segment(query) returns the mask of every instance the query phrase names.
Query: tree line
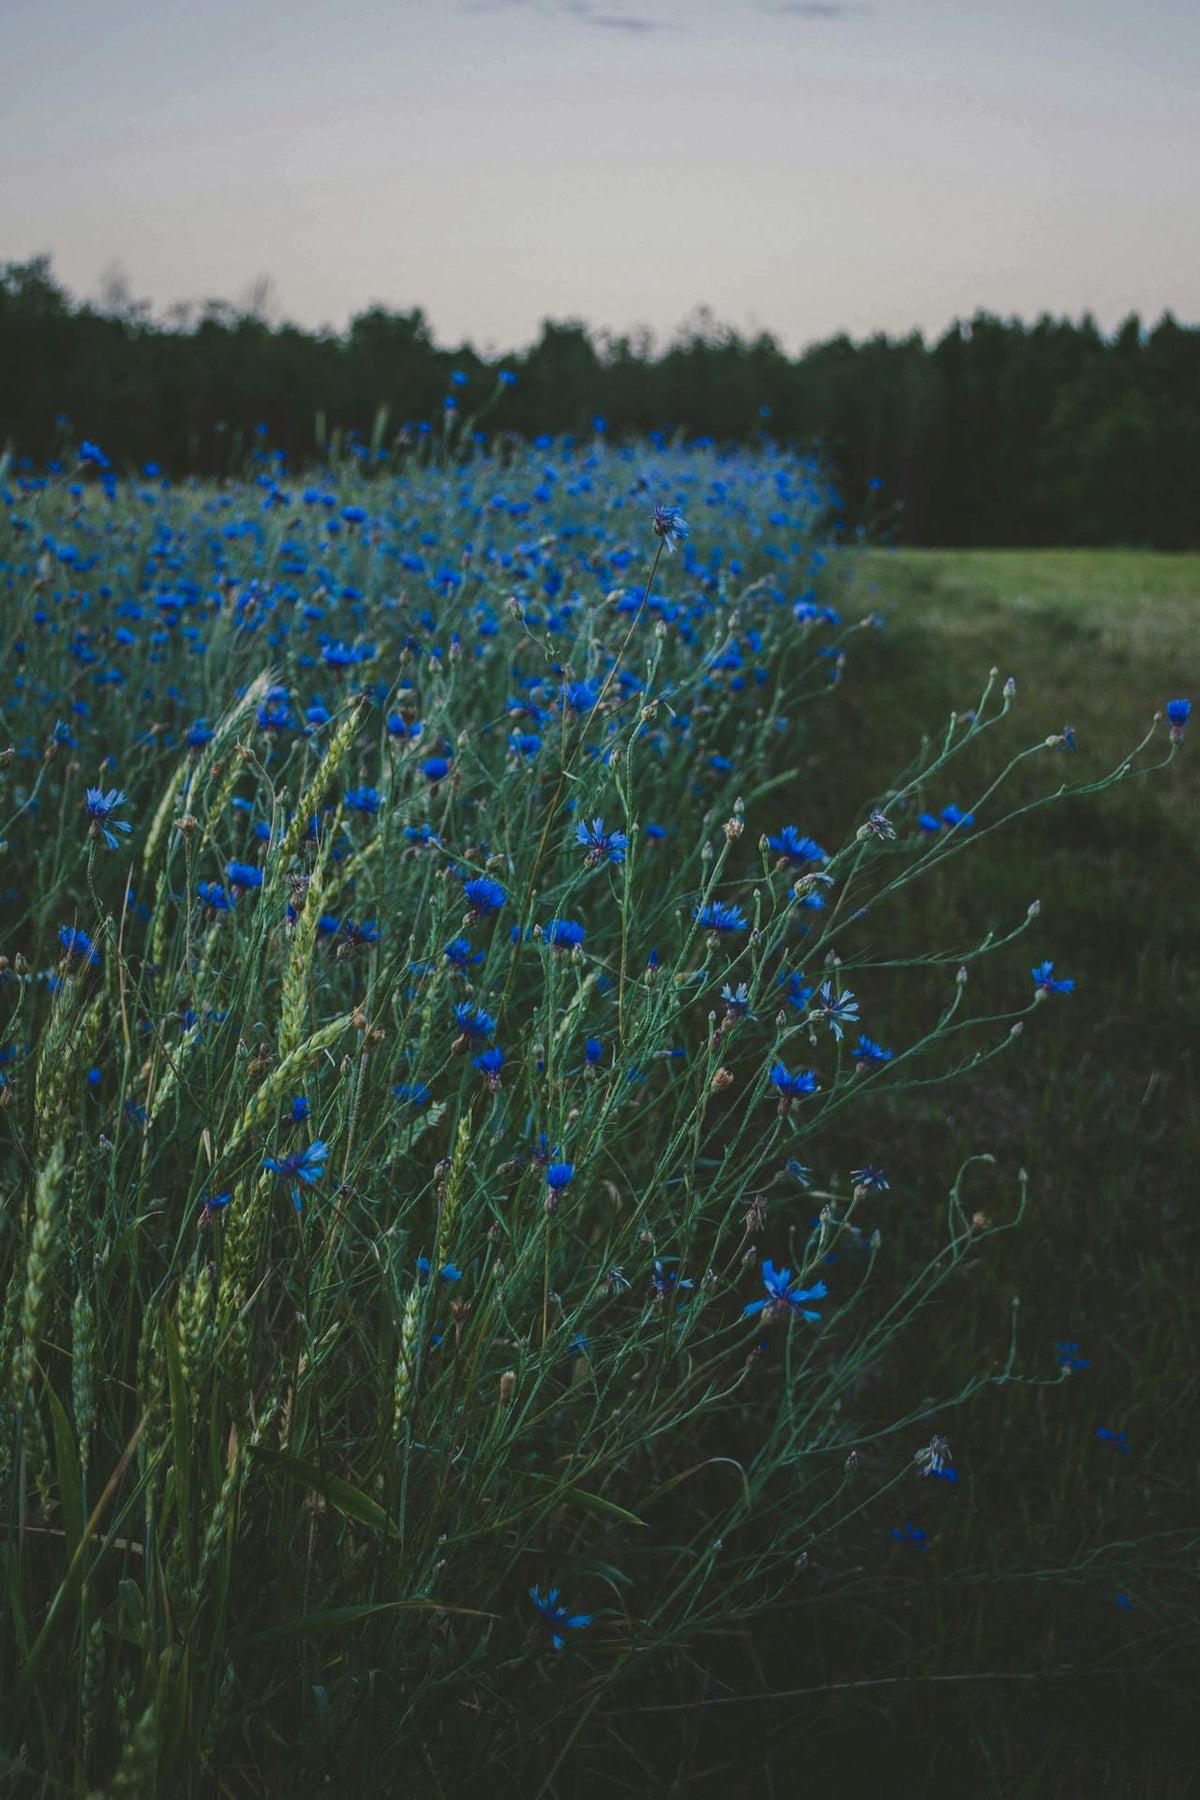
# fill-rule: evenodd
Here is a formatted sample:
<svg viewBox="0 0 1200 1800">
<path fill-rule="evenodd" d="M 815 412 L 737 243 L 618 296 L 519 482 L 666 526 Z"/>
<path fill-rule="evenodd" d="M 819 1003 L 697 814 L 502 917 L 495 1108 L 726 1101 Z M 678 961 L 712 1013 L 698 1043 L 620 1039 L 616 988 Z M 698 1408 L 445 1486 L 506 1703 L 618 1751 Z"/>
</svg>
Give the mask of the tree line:
<svg viewBox="0 0 1200 1800">
<path fill-rule="evenodd" d="M 99 306 L 75 300 L 56 282 L 48 257 L 0 266 L 0 443 L 42 464 L 85 439 L 98 443 L 116 468 L 156 463 L 171 473 L 227 474 L 240 464 L 262 431 L 293 467 L 311 463 L 335 445 L 370 451 L 498 433 L 629 436 L 657 431 L 732 443 L 768 439 L 823 454 L 837 484 L 845 517 L 913 545 L 1123 545 L 1175 549 L 1200 547 L 1200 326 L 1183 326 L 1167 313 L 1150 329 L 1135 315 L 1106 335 L 1089 315 L 1077 321 L 1042 316 L 1031 324 L 979 312 L 937 337 L 835 337 L 790 358 L 769 333 L 744 338 L 702 310 L 663 348 L 648 337 L 594 333 L 578 322 L 545 323 L 531 348 L 499 360 L 437 346 L 423 311 L 370 307 L 339 333 L 271 322 L 255 304 L 210 303 L 158 319 L 126 296 Z"/>
</svg>

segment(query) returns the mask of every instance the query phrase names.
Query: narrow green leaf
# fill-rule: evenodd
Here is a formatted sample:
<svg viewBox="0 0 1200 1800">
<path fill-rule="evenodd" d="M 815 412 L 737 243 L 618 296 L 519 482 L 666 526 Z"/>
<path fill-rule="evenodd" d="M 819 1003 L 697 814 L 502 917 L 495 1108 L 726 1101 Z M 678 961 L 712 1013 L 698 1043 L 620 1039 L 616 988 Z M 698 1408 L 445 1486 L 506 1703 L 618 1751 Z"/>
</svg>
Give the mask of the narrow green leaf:
<svg viewBox="0 0 1200 1800">
<path fill-rule="evenodd" d="M 71 1424 L 62 1405 L 52 1387 L 48 1383 L 46 1389 L 52 1416 L 59 1493 L 68 1557 L 73 1556 L 83 1537 L 84 1523 L 84 1506 L 80 1460 Z"/>
<path fill-rule="evenodd" d="M 384 1507 L 343 1478 L 327 1474 L 315 1465 L 259 1445 L 254 1453 L 259 1460 L 288 1479 L 325 1499 L 327 1503 L 348 1517 L 392 1537 L 399 1535 Z"/>
</svg>

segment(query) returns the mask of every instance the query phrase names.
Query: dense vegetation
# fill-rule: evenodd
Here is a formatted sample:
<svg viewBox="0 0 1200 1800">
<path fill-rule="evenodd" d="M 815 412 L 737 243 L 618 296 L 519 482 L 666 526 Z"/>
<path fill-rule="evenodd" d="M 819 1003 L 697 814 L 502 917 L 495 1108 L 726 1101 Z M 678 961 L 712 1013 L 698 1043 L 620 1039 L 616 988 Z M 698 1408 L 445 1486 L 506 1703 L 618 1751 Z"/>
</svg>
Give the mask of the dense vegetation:
<svg viewBox="0 0 1200 1800">
<path fill-rule="evenodd" d="M 439 350 L 423 314 L 374 307 L 354 317 L 345 333 L 305 331 L 220 304 L 182 310 L 166 323 L 130 303 L 102 310 L 72 303 L 41 259 L 0 269 L 0 428 L 19 452 L 41 462 L 62 453 L 69 437 L 99 441 L 119 467 L 155 461 L 173 473 L 226 474 L 240 467 L 260 425 L 293 465 L 354 437 L 365 454 L 390 450 L 400 436 L 437 438 L 483 429 L 592 438 L 598 419 L 614 438 L 658 430 L 727 442 L 768 438 L 807 451 L 818 444 L 837 482 L 842 517 L 923 545 L 1129 545 L 1175 549 L 1200 546 L 1200 330 L 1165 316 L 1149 331 L 1134 317 L 1110 338 L 1092 322 L 1041 318 L 1031 326 L 981 313 L 928 344 L 919 334 L 854 343 L 843 335 L 790 359 L 768 334 L 747 341 L 702 315 L 661 351 L 644 339 L 594 337 L 580 324 L 547 324 L 530 350 L 489 364 L 471 349 Z"/>
<path fill-rule="evenodd" d="M 13 1781 L 33 1793 L 399 1793 L 570 1791 L 573 1769 L 658 1794 L 683 1770 L 747 1769 L 745 1706 L 764 1760 L 778 1735 L 813 1762 L 844 1682 L 987 1679 L 938 1744 L 1004 1776 L 1008 1748 L 985 1683 L 1042 1678 L 1072 1705 L 1098 1682 L 1108 1741 L 1042 1730 L 1036 1752 L 1092 1792 L 1114 1760 L 1111 1671 L 1151 1677 L 1138 1709 L 1156 1735 L 1137 1765 L 1157 1795 L 1178 1792 L 1170 1723 L 1189 1625 L 1194 1460 L 1172 1421 L 1196 1333 L 1176 1267 L 1195 1229 L 1170 1188 L 1196 1147 L 1187 1046 L 1196 993 L 1185 955 L 1195 853 L 1183 821 L 1187 706 L 1163 708 L 1184 661 L 1157 655 L 1156 613 L 1112 645 L 1060 602 L 1050 631 L 993 620 L 1008 655 L 998 676 L 985 628 L 877 630 L 890 595 L 921 601 L 924 565 L 838 549 L 820 469 L 783 453 L 558 443 L 448 457 L 417 447 L 376 468 L 347 452 L 291 484 L 276 461 L 222 485 L 118 478 L 104 446 L 57 475 L 4 472 L 3 886 L 0 1057 L 0 1486 L 6 1607 L 0 1630 L 0 1740 Z M 768 1706 L 778 1689 L 833 1689 L 804 1714 Z M 833 1773 L 861 1750 L 853 1735 L 828 1752 Z M 1063 692 L 1087 647 L 1087 690 Z"/>
</svg>

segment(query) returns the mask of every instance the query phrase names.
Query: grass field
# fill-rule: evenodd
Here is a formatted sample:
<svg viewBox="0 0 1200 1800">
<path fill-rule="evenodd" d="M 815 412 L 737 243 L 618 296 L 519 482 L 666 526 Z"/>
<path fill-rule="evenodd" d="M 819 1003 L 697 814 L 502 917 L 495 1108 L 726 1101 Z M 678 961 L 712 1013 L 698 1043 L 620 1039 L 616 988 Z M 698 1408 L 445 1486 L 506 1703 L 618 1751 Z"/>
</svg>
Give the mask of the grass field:
<svg viewBox="0 0 1200 1800">
<path fill-rule="evenodd" d="M 828 1789 L 1011 1795 L 1188 1793 L 1186 1722 L 1196 1671 L 1196 1168 L 1200 1147 L 1196 746 L 1149 727 L 1168 699 L 1193 693 L 1200 558 L 832 551 L 816 471 L 779 455 L 559 446 L 447 465 L 428 455 L 382 473 L 333 465 L 302 492 L 278 470 L 221 490 L 95 477 L 13 483 L 0 563 L 8 604 L 0 1124 L 5 1619 L 0 1624 L 1 1764 L 21 1793 L 265 1794 L 514 1792 L 785 1794 L 798 1768 Z M 691 514 L 692 540 L 649 504 L 659 494 Z"/>
<path fill-rule="evenodd" d="M 1029 1170 L 1031 1203 L 1023 1224 L 932 1318 L 919 1353 L 943 1373 L 1000 1339 L 1015 1295 L 1022 1360 L 1052 1367 L 1056 1343 L 1076 1340 L 1088 1362 L 1062 1391 L 997 1390 L 964 1424 L 967 1480 L 920 1521 L 935 1536 L 922 1599 L 893 1609 L 866 1583 L 852 1653 L 831 1633 L 828 1679 L 854 1682 L 871 1639 L 874 1677 L 911 1677 L 913 1684 L 807 1700 L 809 1724 L 829 1746 L 829 1770 L 869 1772 L 883 1744 L 973 1794 L 1192 1793 L 1187 1719 L 1200 1664 L 1195 1612 L 1200 1513 L 1195 1417 L 1200 1353 L 1196 1171 L 1200 1157 L 1200 848 L 1200 771 L 1189 757 L 1157 784 L 1138 785 L 1033 817 L 958 867 L 916 923 L 939 939 L 971 936 L 1040 897 L 1042 943 L 1079 985 L 1036 1042 L 974 1083 L 889 1111 L 892 1163 L 930 1171 L 974 1149 L 995 1154 L 998 1171 Z M 1080 757 L 1101 766 L 1128 740 L 1149 697 L 1194 689 L 1200 633 L 1200 558 L 1123 552 L 873 552 L 862 575 L 889 628 L 837 701 L 868 784 L 913 748 L 910 721 L 965 707 L 990 664 L 1016 677 L 1021 723 L 1049 733 L 1073 725 Z"/>
</svg>

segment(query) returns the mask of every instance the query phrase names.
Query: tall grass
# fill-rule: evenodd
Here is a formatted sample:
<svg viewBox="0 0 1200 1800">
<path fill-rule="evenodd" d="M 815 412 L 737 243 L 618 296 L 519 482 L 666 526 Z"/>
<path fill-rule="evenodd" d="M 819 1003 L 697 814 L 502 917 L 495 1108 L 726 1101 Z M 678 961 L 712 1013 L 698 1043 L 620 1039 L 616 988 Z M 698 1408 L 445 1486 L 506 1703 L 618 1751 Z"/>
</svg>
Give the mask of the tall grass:
<svg viewBox="0 0 1200 1800">
<path fill-rule="evenodd" d="M 219 489 L 7 470 L 5 769 L 2 1482 L 6 1598 L 0 1662 L 9 1773 L 34 1792 L 285 1794 L 340 1780 L 351 1791 L 448 1791 L 481 1774 L 529 1788 L 612 1734 L 617 1710 L 750 1619 L 780 1616 L 865 1513 L 891 1508 L 898 1547 L 919 1551 L 912 1499 L 949 1481 L 965 1409 L 999 1387 L 1059 1383 L 1066 1370 L 1022 1371 L 1015 1318 L 965 1365 L 877 1405 L 880 1379 L 1028 1201 L 1021 1171 L 1005 1170 L 1000 1209 L 978 1201 L 979 1156 L 937 1173 L 946 1198 L 937 1242 L 912 1262 L 891 1254 L 889 1150 L 868 1121 L 956 1076 L 977 1084 L 1068 999 L 1032 892 L 999 926 L 946 941 L 921 930 L 922 907 L 976 842 L 1055 801 L 1125 786 L 1169 763 L 1178 746 L 1147 697 L 1145 731 L 1105 770 L 1079 773 L 1063 734 L 1021 736 L 1016 690 L 994 672 L 881 792 L 840 779 L 826 846 L 806 836 L 830 701 L 874 615 L 861 612 L 818 471 L 783 456 L 645 447 L 618 453 L 548 444 L 467 458 L 334 459 L 305 490 L 264 458 L 257 480 Z"/>
</svg>

